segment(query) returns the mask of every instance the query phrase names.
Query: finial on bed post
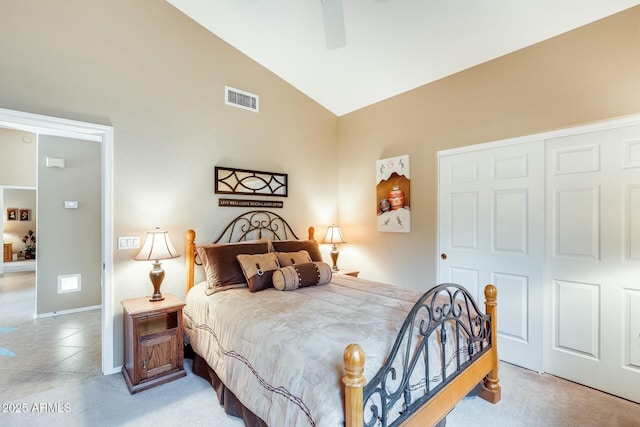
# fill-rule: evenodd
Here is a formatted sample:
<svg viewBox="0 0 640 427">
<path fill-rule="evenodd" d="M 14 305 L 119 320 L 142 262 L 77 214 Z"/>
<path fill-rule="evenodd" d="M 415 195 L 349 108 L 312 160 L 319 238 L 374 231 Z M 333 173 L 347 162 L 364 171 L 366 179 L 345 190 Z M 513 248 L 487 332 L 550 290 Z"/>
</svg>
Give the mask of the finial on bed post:
<svg viewBox="0 0 640 427">
<path fill-rule="evenodd" d="M 310 226 L 308 229 L 308 240 L 312 240 L 311 241 L 315 240 L 314 237 L 315 230 L 313 226 Z"/>
<path fill-rule="evenodd" d="M 346 347 L 343 357 L 345 374 L 342 379 L 345 389 L 345 423 L 346 427 L 362 427 L 364 422 L 363 419 L 363 388 L 366 382 L 365 376 L 363 376 L 365 360 L 365 356 L 361 347 L 357 344 L 351 344 Z"/>
<path fill-rule="evenodd" d="M 497 290 L 494 285 L 488 284 L 485 288 L 484 293 L 486 298 L 485 303 L 486 313 L 490 315 L 491 319 L 491 341 L 493 348 L 492 355 L 492 369 L 484 379 L 484 384 L 481 390 L 480 394 L 482 398 L 492 403 L 497 403 L 501 397 L 501 387 L 499 383 L 498 372 L 498 361 L 497 336 Z"/>
<path fill-rule="evenodd" d="M 195 230 L 189 229 L 186 233 L 185 257 L 186 267 L 186 293 L 193 287 L 194 277 L 194 268 L 195 246 Z"/>
</svg>

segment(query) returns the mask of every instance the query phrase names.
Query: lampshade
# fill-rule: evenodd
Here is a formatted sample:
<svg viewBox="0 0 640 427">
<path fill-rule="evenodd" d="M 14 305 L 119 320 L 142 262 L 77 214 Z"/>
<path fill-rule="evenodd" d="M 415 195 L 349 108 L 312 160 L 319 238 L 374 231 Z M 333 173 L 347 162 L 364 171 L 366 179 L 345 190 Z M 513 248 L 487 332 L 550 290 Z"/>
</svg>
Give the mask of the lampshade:
<svg viewBox="0 0 640 427">
<path fill-rule="evenodd" d="M 152 231 L 148 231 L 142 248 L 133 260 L 143 261 L 148 260 L 159 260 L 175 258 L 180 256 L 179 254 L 173 246 L 170 240 L 167 232 L 157 228 Z"/>
<path fill-rule="evenodd" d="M 153 260 L 153 268 L 149 274 L 154 290 L 154 294 L 150 297 L 150 301 L 160 301 L 164 299 L 160 291 L 160 289 L 165 273 L 161 266 L 160 260 L 175 258 L 180 256 L 173 246 L 168 236 L 168 232 L 157 228 L 152 231 L 148 231 L 143 246 L 139 252 L 134 258 L 134 260 L 143 261 Z"/>
<path fill-rule="evenodd" d="M 335 244 L 339 244 L 346 243 L 341 233 L 340 227 L 334 224 L 328 227 L 326 235 L 322 243 Z"/>
</svg>

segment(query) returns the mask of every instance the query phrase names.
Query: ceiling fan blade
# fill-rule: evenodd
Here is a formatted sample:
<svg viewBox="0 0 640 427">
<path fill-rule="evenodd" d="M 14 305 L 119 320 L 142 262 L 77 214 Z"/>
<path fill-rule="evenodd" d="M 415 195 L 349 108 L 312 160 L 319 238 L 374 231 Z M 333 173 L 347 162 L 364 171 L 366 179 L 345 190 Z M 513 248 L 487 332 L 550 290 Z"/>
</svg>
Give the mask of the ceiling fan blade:
<svg viewBox="0 0 640 427">
<path fill-rule="evenodd" d="M 326 46 L 328 50 L 338 49 L 346 46 L 346 34 L 344 20 L 343 5 L 342 0 L 321 0 L 322 9 L 325 34 Z"/>
</svg>

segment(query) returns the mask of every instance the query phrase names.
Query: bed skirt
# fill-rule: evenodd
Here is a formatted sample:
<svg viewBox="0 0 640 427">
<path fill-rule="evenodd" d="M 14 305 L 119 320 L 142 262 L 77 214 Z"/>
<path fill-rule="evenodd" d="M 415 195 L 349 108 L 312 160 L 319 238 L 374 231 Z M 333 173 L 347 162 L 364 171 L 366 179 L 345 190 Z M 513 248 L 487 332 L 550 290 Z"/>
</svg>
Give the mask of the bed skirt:
<svg viewBox="0 0 640 427">
<path fill-rule="evenodd" d="M 212 368 L 207 363 L 203 358 L 189 348 L 185 353 L 185 357 L 189 357 L 193 359 L 193 365 L 192 369 L 194 373 L 208 381 L 216 392 L 220 404 L 224 409 L 226 414 L 243 419 L 245 427 L 268 427 L 266 423 L 246 408 L 230 390 L 225 386 Z"/>
</svg>

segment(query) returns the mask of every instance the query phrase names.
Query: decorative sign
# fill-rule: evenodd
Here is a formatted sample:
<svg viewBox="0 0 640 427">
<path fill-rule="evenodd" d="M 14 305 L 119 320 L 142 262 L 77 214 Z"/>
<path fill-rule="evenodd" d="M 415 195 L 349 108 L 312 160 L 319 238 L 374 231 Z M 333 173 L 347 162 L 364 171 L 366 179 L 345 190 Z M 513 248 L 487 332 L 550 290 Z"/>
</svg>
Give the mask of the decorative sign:
<svg viewBox="0 0 640 427">
<path fill-rule="evenodd" d="M 271 196 L 288 197 L 288 174 L 220 167 L 215 166 L 215 194 L 233 194 L 248 195 Z"/>
<path fill-rule="evenodd" d="M 220 198 L 219 201 L 219 207 L 249 207 L 272 208 L 283 208 L 283 201 L 250 200 L 226 199 Z"/>
<path fill-rule="evenodd" d="M 410 174 L 409 155 L 394 157 L 376 161 L 376 175 L 377 179 L 376 186 L 376 201 L 377 227 L 378 231 L 387 232 L 401 232 L 406 233 L 410 232 L 411 219 L 410 204 L 411 197 L 410 190 Z"/>
</svg>

